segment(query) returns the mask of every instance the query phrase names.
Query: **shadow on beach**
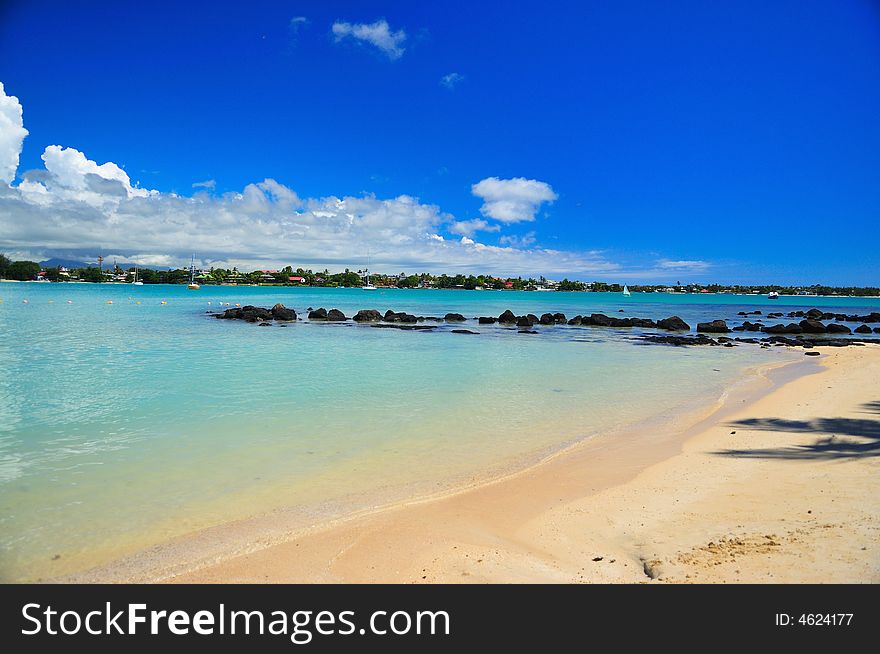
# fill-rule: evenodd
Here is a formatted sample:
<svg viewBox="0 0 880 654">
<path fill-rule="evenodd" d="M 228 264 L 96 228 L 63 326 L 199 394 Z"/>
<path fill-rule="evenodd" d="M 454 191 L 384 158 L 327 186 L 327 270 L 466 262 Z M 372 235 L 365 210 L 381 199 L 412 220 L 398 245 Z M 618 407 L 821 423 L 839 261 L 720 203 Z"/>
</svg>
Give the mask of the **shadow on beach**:
<svg viewBox="0 0 880 654">
<path fill-rule="evenodd" d="M 853 459 L 880 456 L 880 419 L 839 418 L 818 418 L 810 420 L 789 420 L 777 418 L 755 418 L 742 420 L 730 423 L 730 427 L 755 430 L 813 434 L 820 436 L 813 444 L 763 449 L 734 449 L 715 451 L 717 455 L 741 458 L 805 460 L 818 460 Z M 859 413 L 869 413 L 880 414 L 880 400 L 861 405 Z"/>
</svg>

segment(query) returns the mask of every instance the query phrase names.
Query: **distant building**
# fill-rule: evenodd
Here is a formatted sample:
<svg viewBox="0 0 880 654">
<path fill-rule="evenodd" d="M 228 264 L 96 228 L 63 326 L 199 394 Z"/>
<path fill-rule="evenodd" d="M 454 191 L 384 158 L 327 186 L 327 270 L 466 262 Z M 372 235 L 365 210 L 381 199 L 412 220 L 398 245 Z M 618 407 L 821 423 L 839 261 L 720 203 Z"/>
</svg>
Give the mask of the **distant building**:
<svg viewBox="0 0 880 654">
<path fill-rule="evenodd" d="M 299 283 L 301 284 L 306 282 L 305 278 L 301 276 L 289 276 L 288 279 L 290 282 Z"/>
</svg>

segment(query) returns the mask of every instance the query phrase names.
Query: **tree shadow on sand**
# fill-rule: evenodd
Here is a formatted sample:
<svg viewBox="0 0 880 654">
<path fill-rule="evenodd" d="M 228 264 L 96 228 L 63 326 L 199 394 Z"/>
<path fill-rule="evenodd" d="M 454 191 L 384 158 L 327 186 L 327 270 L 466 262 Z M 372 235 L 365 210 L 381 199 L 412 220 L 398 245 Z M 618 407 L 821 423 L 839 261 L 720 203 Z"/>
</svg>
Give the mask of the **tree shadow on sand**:
<svg viewBox="0 0 880 654">
<path fill-rule="evenodd" d="M 730 423 L 731 427 L 755 430 L 815 434 L 821 437 L 811 444 L 765 449 L 735 449 L 716 451 L 715 454 L 738 458 L 805 460 L 818 460 L 853 459 L 880 456 L 880 420 L 874 419 L 844 418 L 819 418 L 805 421 L 774 418 L 756 418 L 742 420 Z M 858 412 L 880 414 L 880 401 L 863 404 Z"/>
</svg>

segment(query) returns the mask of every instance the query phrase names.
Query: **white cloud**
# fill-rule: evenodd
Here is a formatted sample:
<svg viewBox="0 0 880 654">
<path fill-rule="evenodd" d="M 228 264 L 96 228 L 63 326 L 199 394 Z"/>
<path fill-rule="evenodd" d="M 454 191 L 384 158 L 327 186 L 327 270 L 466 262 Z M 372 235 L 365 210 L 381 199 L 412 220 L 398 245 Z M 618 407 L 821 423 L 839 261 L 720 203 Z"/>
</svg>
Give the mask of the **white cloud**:
<svg viewBox="0 0 880 654">
<path fill-rule="evenodd" d="M 452 72 L 443 76 L 440 81 L 440 84 L 450 90 L 454 90 L 455 86 L 460 82 L 464 80 L 464 76 L 456 72 Z"/>
<path fill-rule="evenodd" d="M 558 196 L 547 182 L 524 178 L 502 179 L 491 177 L 483 180 L 472 186 L 472 193 L 484 201 L 480 211 L 485 216 L 506 223 L 533 221 L 538 210 L 543 203 L 555 201 Z"/>
<path fill-rule="evenodd" d="M 504 245 L 508 245 L 513 247 L 524 248 L 530 247 L 532 245 L 537 241 L 535 231 L 532 231 L 520 236 L 512 235 L 506 235 L 499 238 L 499 242 Z"/>
<path fill-rule="evenodd" d="M 155 266 L 187 265 L 192 252 L 197 253 L 200 265 L 233 266 L 249 269 L 289 265 L 336 270 L 366 265 L 368 252 L 376 269 L 440 272 L 484 272 L 500 275 L 562 274 L 579 278 L 646 276 L 683 266 L 709 265 L 698 261 L 659 260 L 652 270 L 635 272 L 607 259 L 603 252 L 554 250 L 535 246 L 534 234 L 501 237 L 499 246 L 480 243 L 475 234 L 481 231 L 498 231 L 501 226 L 480 218 L 460 221 L 437 206 L 407 195 L 381 199 L 373 195 L 312 198 L 302 198 L 291 188 L 271 178 L 246 186 L 241 192 L 216 194 L 197 192 L 190 197 L 139 188 L 121 167 L 112 162 L 99 164 L 78 150 L 50 144 L 43 154 L 44 168 L 24 172 L 18 185 L 0 184 L 0 251 L 17 257 L 38 260 L 54 257 L 90 261 L 100 252 L 120 260 Z M 533 180 L 488 178 L 473 186 L 474 193 L 485 200 L 484 214 L 502 223 L 532 219 L 540 205 L 557 197 L 548 184 Z M 6 100 L 1 108 L 6 122 L 0 122 L 0 143 L 5 144 L 6 175 L 14 180 L 23 137 L 19 102 Z M 196 183 L 195 188 L 212 188 L 209 181 Z"/>
<path fill-rule="evenodd" d="M 661 259 L 656 262 L 657 267 L 664 270 L 702 271 L 710 267 L 708 262 L 700 260 L 677 260 Z"/>
<path fill-rule="evenodd" d="M 338 21 L 333 24 L 332 29 L 336 43 L 346 38 L 350 38 L 373 45 L 393 60 L 401 57 L 406 50 L 402 45 L 407 37 L 404 30 L 392 31 L 387 21 L 383 19 L 370 24 L 342 22 Z"/>
<path fill-rule="evenodd" d="M 203 188 L 211 190 L 215 189 L 216 185 L 216 181 L 213 179 L 203 181 L 194 183 L 192 185 L 193 188 Z"/>
<path fill-rule="evenodd" d="M 449 230 L 451 233 L 466 236 L 473 236 L 477 231 L 494 232 L 500 231 L 500 226 L 491 224 L 487 221 L 482 219 L 470 219 L 472 220 L 456 221 L 450 225 Z"/>
<path fill-rule="evenodd" d="M 8 96 L 5 92 L 4 85 L 0 81 L 0 181 L 10 185 L 15 177 L 19 162 L 19 157 L 24 138 L 28 135 L 28 131 L 23 127 L 23 111 L 22 106 L 16 96 Z"/>
</svg>

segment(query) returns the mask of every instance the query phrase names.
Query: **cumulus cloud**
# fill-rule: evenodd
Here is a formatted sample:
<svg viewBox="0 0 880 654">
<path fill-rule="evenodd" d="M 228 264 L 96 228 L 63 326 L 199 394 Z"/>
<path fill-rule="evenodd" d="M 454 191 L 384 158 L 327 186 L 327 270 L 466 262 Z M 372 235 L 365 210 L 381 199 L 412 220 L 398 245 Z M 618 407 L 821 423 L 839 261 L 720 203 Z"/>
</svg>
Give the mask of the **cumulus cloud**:
<svg viewBox="0 0 880 654">
<path fill-rule="evenodd" d="M 382 19 L 370 24 L 337 21 L 332 26 L 332 32 L 337 42 L 347 38 L 351 38 L 359 42 L 371 44 L 393 60 L 400 58 L 406 50 L 402 45 L 407 37 L 403 29 L 392 31 L 387 21 Z"/>
<path fill-rule="evenodd" d="M 556 200 L 558 196 L 549 184 L 538 180 L 521 178 L 503 179 L 490 177 L 472 185 L 472 193 L 484 201 L 480 211 L 485 216 L 506 223 L 533 221 L 538 210 L 542 204 Z"/>
<path fill-rule="evenodd" d="M 7 95 L 2 82 L 0 82 L 0 181 L 10 185 L 15 177 L 19 162 L 19 157 L 24 138 L 29 134 L 23 125 L 23 109 L 17 97 Z"/>
<path fill-rule="evenodd" d="M 460 82 L 464 80 L 464 76 L 456 72 L 452 72 L 448 74 L 441 77 L 440 84 L 450 90 L 454 90 L 455 86 Z"/>
<path fill-rule="evenodd" d="M 216 185 L 216 181 L 213 179 L 203 181 L 194 183 L 192 185 L 193 188 L 203 188 L 211 190 L 215 189 Z"/>
<path fill-rule="evenodd" d="M 500 226 L 491 224 L 487 221 L 482 219 L 470 219 L 472 220 L 456 221 L 452 222 L 449 228 L 450 233 L 471 237 L 478 231 L 492 232 L 496 232 L 500 231 Z"/>
<path fill-rule="evenodd" d="M 196 252 L 200 264 L 251 269 L 288 265 L 337 270 L 365 265 L 368 251 L 374 268 L 434 272 L 483 272 L 501 275 L 565 275 L 579 278 L 622 277 L 635 274 L 598 251 L 570 251 L 536 247 L 534 234 L 501 237 L 497 246 L 479 241 L 477 232 L 499 232 L 499 223 L 532 220 L 540 205 L 557 197 L 549 185 L 533 180 L 488 178 L 473 186 L 474 193 L 485 200 L 483 214 L 497 223 L 481 218 L 461 220 L 408 194 L 385 199 L 374 195 L 302 198 L 293 189 L 271 177 L 246 186 L 239 192 L 212 194 L 197 192 L 190 197 L 134 186 L 125 170 L 113 162 L 98 163 L 76 149 L 50 144 L 41 156 L 45 167 L 24 172 L 18 185 L 14 183 L 24 133 L 19 102 L 2 95 L 0 144 L 4 144 L 4 183 L 0 183 L 0 252 L 35 260 L 56 257 L 90 262 L 100 251 L 111 258 L 152 266 L 187 265 L 192 252 Z M 661 272 L 705 262 L 663 260 L 653 268 Z M 196 189 L 214 188 L 213 179 L 193 184 Z"/>
</svg>

